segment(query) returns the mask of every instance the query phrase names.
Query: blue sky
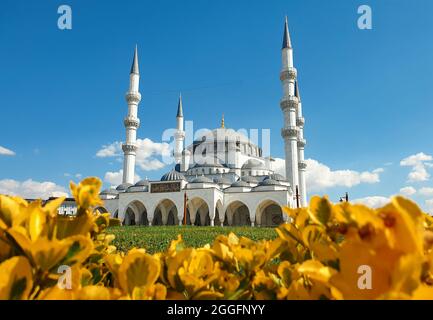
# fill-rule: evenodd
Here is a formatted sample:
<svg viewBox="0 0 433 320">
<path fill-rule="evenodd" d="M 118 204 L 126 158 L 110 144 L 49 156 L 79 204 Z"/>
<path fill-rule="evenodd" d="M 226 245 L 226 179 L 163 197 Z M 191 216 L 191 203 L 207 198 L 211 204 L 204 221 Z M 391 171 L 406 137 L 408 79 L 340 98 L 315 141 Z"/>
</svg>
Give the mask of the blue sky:
<svg viewBox="0 0 433 320">
<path fill-rule="evenodd" d="M 178 93 L 182 90 L 185 118 L 199 128 L 218 127 L 223 112 L 228 128 L 271 128 L 271 154 L 283 158 L 283 142 L 279 132 L 283 122 L 279 102 L 282 92 L 279 76 L 281 59 L 280 54 L 284 16 L 288 16 L 306 122 L 305 135 L 307 139 L 306 157 L 319 163 L 309 178 L 315 181 L 326 173 L 330 178 L 311 193 L 328 194 L 334 201 L 347 190 L 352 199 L 375 196 L 388 197 L 409 186 L 417 191 L 412 197 L 426 207 L 433 206 L 433 191 L 431 159 L 433 152 L 432 104 L 433 100 L 433 19 L 433 1 L 417 0 L 416 6 L 407 0 L 355 1 L 343 0 L 321 1 L 306 0 L 264 1 L 239 0 L 205 1 L 192 0 L 172 1 L 15 1 L 5 0 L 0 11 L 0 146 L 15 153 L 0 152 L 0 191 L 27 194 L 27 189 L 66 188 L 70 179 L 79 180 L 75 175 L 104 177 L 107 173 L 121 170 L 119 159 L 96 157 L 102 147 L 124 139 L 123 118 L 128 110 L 124 99 L 134 45 L 139 47 L 142 101 L 139 110 L 141 125 L 137 136 L 159 143 L 164 129 L 174 126 Z M 371 5 L 373 17 L 373 30 L 361 30 L 357 28 L 358 7 L 364 4 Z M 59 30 L 57 9 L 63 3 L 72 7 L 72 30 Z M 170 168 L 148 171 L 138 168 L 139 176 L 157 179 Z M 411 171 L 415 171 L 414 180 L 408 181 Z M 43 182 L 50 182 L 56 185 L 39 185 Z M 419 154 L 402 163 L 403 159 Z"/>
</svg>

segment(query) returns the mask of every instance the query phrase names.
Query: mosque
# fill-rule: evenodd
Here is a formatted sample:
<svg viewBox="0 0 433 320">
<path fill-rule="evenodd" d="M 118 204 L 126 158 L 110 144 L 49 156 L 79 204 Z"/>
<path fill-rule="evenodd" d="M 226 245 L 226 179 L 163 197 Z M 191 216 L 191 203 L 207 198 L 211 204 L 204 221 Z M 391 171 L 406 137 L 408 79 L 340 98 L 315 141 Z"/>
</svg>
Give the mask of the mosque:
<svg viewBox="0 0 433 320">
<path fill-rule="evenodd" d="M 123 181 L 117 188 L 103 190 L 100 195 L 105 204 L 99 210 L 111 212 L 113 217 L 119 218 L 124 225 L 140 225 L 151 226 L 158 225 L 235 226 L 246 225 L 254 227 L 278 225 L 287 219 L 281 210 L 282 206 L 294 207 L 307 205 L 307 191 L 305 182 L 306 166 L 304 159 L 304 149 L 306 141 L 302 135 L 305 121 L 302 115 L 302 107 L 297 79 L 297 71 L 293 63 L 293 51 L 286 17 L 282 48 L 282 66 L 280 77 L 283 88 L 283 97 L 279 105 L 283 113 L 284 125 L 281 131 L 285 144 L 285 177 L 275 172 L 273 159 L 269 156 L 265 157 L 261 148 L 250 140 L 246 135 L 225 127 L 224 117 L 219 128 L 208 131 L 190 145 L 184 147 L 185 137 L 182 99 L 180 96 L 177 109 L 173 156 L 175 161 L 174 168 L 162 176 L 159 181 L 142 180 L 134 183 L 136 149 L 136 132 L 140 124 L 138 116 L 138 106 L 141 100 L 139 89 L 139 68 L 137 47 L 135 50 L 130 73 L 130 83 L 126 98 L 129 112 L 124 120 L 126 131 L 126 142 L 121 146 L 124 154 Z"/>
</svg>

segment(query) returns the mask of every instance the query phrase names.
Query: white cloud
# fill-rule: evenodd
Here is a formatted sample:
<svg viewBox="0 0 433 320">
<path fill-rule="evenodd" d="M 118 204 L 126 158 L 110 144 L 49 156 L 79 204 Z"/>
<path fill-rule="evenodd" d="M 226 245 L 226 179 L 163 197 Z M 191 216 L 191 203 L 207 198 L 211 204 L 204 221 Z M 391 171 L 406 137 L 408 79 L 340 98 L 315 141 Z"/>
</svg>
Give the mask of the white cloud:
<svg viewBox="0 0 433 320">
<path fill-rule="evenodd" d="M 378 208 L 382 207 L 390 202 L 390 199 L 386 197 L 380 196 L 369 196 L 371 197 L 367 197 L 356 199 L 351 201 L 352 203 L 356 203 L 363 204 L 369 207 L 374 208 Z"/>
<path fill-rule="evenodd" d="M 56 184 L 52 182 L 44 181 L 46 182 L 38 182 L 31 179 L 26 180 L 22 182 L 11 179 L 4 179 L 0 181 L 0 194 L 13 195 L 17 195 L 29 199 L 39 198 L 46 199 L 52 196 L 56 197 L 61 196 L 67 196 L 68 194 L 65 188 Z"/>
<path fill-rule="evenodd" d="M 121 184 L 122 183 L 123 175 L 123 171 L 122 169 L 116 172 L 110 172 L 110 171 L 105 173 L 104 180 L 106 182 L 113 186 L 116 186 Z M 135 174 L 134 181 L 135 182 L 139 181 L 141 179 L 139 175 Z"/>
<path fill-rule="evenodd" d="M 433 188 L 431 187 L 424 187 L 419 190 L 419 194 L 420 194 L 427 197 L 433 197 Z"/>
<path fill-rule="evenodd" d="M 157 143 L 147 138 L 145 139 L 137 139 L 136 145 L 137 145 L 136 165 L 141 169 L 145 171 L 159 170 L 166 166 L 168 161 L 164 161 L 169 157 L 172 162 L 171 155 L 171 151 L 169 143 Z M 106 157 L 117 157 L 119 161 L 123 155 L 121 142 L 115 142 L 109 145 L 104 145 L 96 154 L 97 157 L 105 158 Z"/>
<path fill-rule="evenodd" d="M 408 176 L 408 182 L 413 182 L 426 181 L 430 178 L 430 174 L 426 171 L 426 165 L 430 167 L 432 166 L 424 162 L 428 161 L 432 161 L 433 157 L 422 152 L 410 156 L 400 161 L 400 166 L 405 166 L 412 167 L 412 169 Z"/>
<path fill-rule="evenodd" d="M 330 188 L 337 187 L 345 187 L 349 188 L 363 183 L 367 183 L 371 184 L 380 182 L 380 174 L 385 170 L 382 168 L 378 168 L 372 171 L 366 171 L 360 172 L 352 170 L 332 170 L 327 166 L 313 159 L 308 159 L 305 161 L 307 164 L 307 171 L 306 180 L 308 191 L 323 191 Z M 276 158 L 272 165 L 272 169 L 276 172 L 284 176 L 286 175 L 285 168 L 285 160 L 280 158 Z"/>
<path fill-rule="evenodd" d="M 11 150 L 4 147 L 0 146 L 0 155 L 10 156 L 14 156 L 15 154 L 15 152 Z"/>
<path fill-rule="evenodd" d="M 313 159 L 306 159 L 307 166 L 306 183 L 309 192 L 319 191 L 323 191 L 329 188 L 341 186 L 347 187 L 349 188 L 364 183 L 372 184 L 380 182 L 380 174 L 384 172 L 384 168 L 378 168 L 370 172 L 368 171 L 360 172 L 352 170 L 332 170 L 327 166 Z M 276 158 L 272 165 L 272 169 L 276 172 L 285 176 L 285 160 L 281 158 Z"/>
<path fill-rule="evenodd" d="M 122 154 L 122 147 L 121 149 L 122 143 L 120 142 L 114 142 L 114 143 L 107 145 L 103 145 L 102 147 L 96 154 L 97 157 L 105 158 L 106 157 L 114 157 L 121 156 Z"/>
<path fill-rule="evenodd" d="M 406 187 L 404 187 L 400 189 L 400 194 L 404 195 L 405 196 L 410 196 L 415 194 L 416 193 L 416 189 L 414 187 L 408 186 Z"/>
<path fill-rule="evenodd" d="M 384 170 L 381 168 L 376 169 L 371 172 L 368 171 L 360 172 L 352 170 L 332 170 L 327 166 L 313 159 L 306 159 L 307 166 L 306 183 L 309 191 L 322 191 L 329 188 L 341 186 L 350 188 L 351 187 L 364 183 L 372 184 L 380 182 L 380 175 Z"/>
</svg>

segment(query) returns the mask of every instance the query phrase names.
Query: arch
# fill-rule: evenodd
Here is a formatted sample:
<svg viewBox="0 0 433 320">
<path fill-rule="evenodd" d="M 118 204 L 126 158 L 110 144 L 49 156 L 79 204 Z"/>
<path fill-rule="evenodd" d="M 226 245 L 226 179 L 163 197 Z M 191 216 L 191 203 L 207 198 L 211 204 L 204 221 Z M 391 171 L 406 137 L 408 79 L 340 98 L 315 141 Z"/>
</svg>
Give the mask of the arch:
<svg viewBox="0 0 433 320">
<path fill-rule="evenodd" d="M 114 218 L 118 219 L 118 210 L 116 210 L 113 215 L 113 219 Z"/>
<path fill-rule="evenodd" d="M 188 200 L 187 205 L 188 209 L 191 214 L 191 223 L 196 226 L 203 226 L 210 225 L 210 211 L 208 203 L 203 199 L 199 197 L 195 197 L 193 198 Z"/>
<path fill-rule="evenodd" d="M 232 202 L 227 206 L 226 212 L 228 223 L 229 225 L 234 226 L 251 226 L 250 211 L 246 204 L 241 201 L 237 200 L 236 200 Z"/>
<path fill-rule="evenodd" d="M 258 205 L 256 210 L 255 217 L 257 225 L 267 227 L 274 227 L 279 225 L 284 222 L 284 218 L 281 206 L 274 200 L 269 199 L 263 201 Z"/>
<path fill-rule="evenodd" d="M 173 200 L 167 198 L 160 201 L 155 208 L 155 210 L 153 218 L 152 225 L 175 225 L 179 224 L 178 214 L 178 210 L 176 205 Z"/>
<path fill-rule="evenodd" d="M 146 206 L 140 201 L 138 200 L 132 200 L 126 207 L 125 214 L 124 225 L 148 225 L 147 210 Z"/>
</svg>

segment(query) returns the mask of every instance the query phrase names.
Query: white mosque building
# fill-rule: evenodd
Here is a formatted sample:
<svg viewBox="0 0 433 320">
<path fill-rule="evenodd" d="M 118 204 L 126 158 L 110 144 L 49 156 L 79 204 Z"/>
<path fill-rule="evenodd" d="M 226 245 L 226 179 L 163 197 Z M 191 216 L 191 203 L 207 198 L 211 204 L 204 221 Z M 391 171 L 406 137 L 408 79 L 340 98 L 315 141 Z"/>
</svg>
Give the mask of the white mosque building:
<svg viewBox="0 0 433 320">
<path fill-rule="evenodd" d="M 134 183 L 134 177 L 136 150 L 136 131 L 140 124 L 137 114 L 140 101 L 138 53 L 136 47 L 130 74 L 130 86 L 125 98 L 128 104 L 128 113 L 124 121 L 126 132 L 126 141 L 122 146 L 124 154 L 123 183 L 115 188 L 104 190 L 100 195 L 104 202 L 104 206 L 101 210 L 111 212 L 113 217 L 119 218 L 124 225 L 178 225 L 182 224 L 220 226 L 232 225 L 265 226 L 276 226 L 287 219 L 281 210 L 282 206 L 306 206 L 307 202 L 305 178 L 306 166 L 304 159 L 304 149 L 306 142 L 303 136 L 304 121 L 297 80 L 297 71 L 293 63 L 293 52 L 286 17 L 282 49 L 282 67 L 280 78 L 283 88 L 283 96 L 280 105 L 284 118 L 284 126 L 281 131 L 285 144 L 285 157 L 286 177 L 275 173 L 273 159 L 269 156 L 264 158 L 261 148 L 240 132 L 225 127 L 223 117 L 220 128 L 208 131 L 188 146 L 184 146 L 185 138 L 183 108 L 181 96 L 178 101 L 174 150 L 175 167 L 156 181 L 142 180 Z"/>
</svg>

